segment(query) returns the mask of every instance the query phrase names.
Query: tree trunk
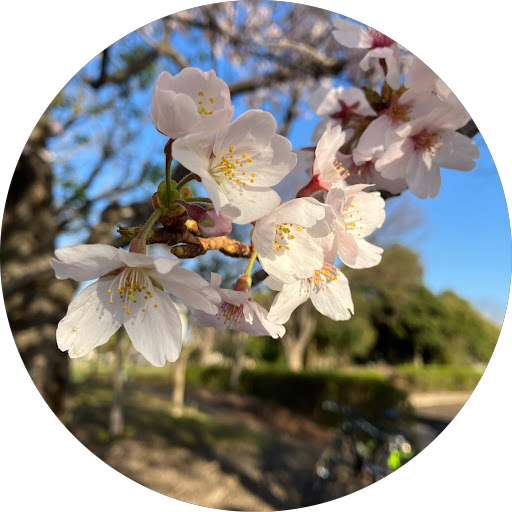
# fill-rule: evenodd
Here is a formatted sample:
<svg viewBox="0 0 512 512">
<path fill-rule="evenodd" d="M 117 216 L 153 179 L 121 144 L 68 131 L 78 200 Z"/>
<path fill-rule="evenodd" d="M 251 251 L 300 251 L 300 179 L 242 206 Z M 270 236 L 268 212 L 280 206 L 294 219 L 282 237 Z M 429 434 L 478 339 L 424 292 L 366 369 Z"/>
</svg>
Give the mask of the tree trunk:
<svg viewBox="0 0 512 512">
<path fill-rule="evenodd" d="M 185 389 L 186 385 L 186 370 L 189 357 L 195 345 L 193 344 L 185 344 L 182 348 L 179 358 L 174 364 L 174 377 L 172 397 L 172 406 L 175 414 L 179 416 L 182 414 L 183 410 Z"/>
<path fill-rule="evenodd" d="M 285 355 L 288 368 L 294 371 L 300 371 L 304 369 L 305 361 L 305 353 L 316 326 L 316 318 L 313 313 L 310 301 L 308 301 L 294 312 L 286 325 L 287 330 L 285 335 L 282 340 L 285 351 Z"/>
<path fill-rule="evenodd" d="M 57 324 L 65 314 L 75 286 L 69 281 L 57 281 L 50 266 L 50 259 L 53 255 L 57 227 L 52 212 L 52 189 L 53 181 L 52 168 L 45 157 L 46 141 L 50 134 L 48 113 L 46 111 L 30 136 L 16 167 L 7 198 L 2 227 L 2 242 L 0 252 L 5 303 L 11 330 L 23 361 L 38 390 L 54 412 L 58 412 L 62 406 L 68 381 L 69 363 L 68 355 L 59 351 L 56 344 L 55 334 Z"/>
<path fill-rule="evenodd" d="M 122 345 L 123 331 L 118 331 L 116 335 L 114 355 L 115 361 L 113 372 L 113 397 L 109 422 L 109 429 L 111 436 L 118 436 L 122 434 L 124 430 L 124 412 L 123 408 L 124 400 L 124 386 L 126 378 L 123 369 L 123 349 Z"/>
<path fill-rule="evenodd" d="M 195 329 L 196 340 L 195 338 L 195 343 L 199 351 L 199 357 L 198 362 L 202 365 L 207 365 L 211 363 L 211 356 L 213 352 L 214 345 L 215 339 L 215 328 L 209 327 L 207 328 Z"/>
<path fill-rule="evenodd" d="M 230 372 L 229 379 L 229 389 L 233 391 L 237 390 L 239 383 L 241 374 L 243 370 L 245 361 L 245 351 L 248 335 L 244 333 L 238 331 L 233 334 L 233 340 L 236 346 L 234 362 Z"/>
</svg>

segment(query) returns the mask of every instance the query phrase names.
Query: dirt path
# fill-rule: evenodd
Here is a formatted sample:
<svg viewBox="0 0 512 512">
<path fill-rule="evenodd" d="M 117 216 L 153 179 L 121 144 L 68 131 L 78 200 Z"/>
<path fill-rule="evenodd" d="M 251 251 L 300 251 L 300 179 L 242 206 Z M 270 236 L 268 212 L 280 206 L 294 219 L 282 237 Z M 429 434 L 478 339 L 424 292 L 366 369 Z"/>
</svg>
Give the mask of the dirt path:
<svg viewBox="0 0 512 512">
<path fill-rule="evenodd" d="M 471 395 L 471 391 L 452 392 L 446 391 L 441 392 L 414 392 L 409 394 L 409 401 L 414 408 L 417 414 L 426 418 L 443 420 L 448 423 L 457 415 Z M 415 428 L 415 433 L 417 445 L 419 449 L 424 449 L 440 434 L 436 429 L 428 426 L 419 424 Z"/>
<path fill-rule="evenodd" d="M 320 426 L 309 419 L 279 406 L 252 397 L 204 389 L 187 390 L 186 398 L 187 408 L 182 416 L 175 416 L 170 406 L 170 389 L 138 385 L 127 389 L 125 412 L 126 431 L 122 438 L 112 439 L 108 433 L 108 420 L 111 397 L 109 385 L 89 384 L 78 385 L 70 400 L 63 420 L 70 430 L 85 446 L 113 468 L 136 482 L 165 495 L 194 504 L 226 510 L 285 510 L 299 507 L 311 486 L 316 462 L 323 451 L 331 445 L 333 431 Z M 411 394 L 411 401 L 420 413 L 452 419 L 468 396 L 429 394 Z M 359 489 L 369 484 L 355 479 L 347 467 L 340 480 L 344 487 L 333 486 L 326 501 Z M 433 438 L 431 432 L 419 432 L 425 447 Z"/>
</svg>

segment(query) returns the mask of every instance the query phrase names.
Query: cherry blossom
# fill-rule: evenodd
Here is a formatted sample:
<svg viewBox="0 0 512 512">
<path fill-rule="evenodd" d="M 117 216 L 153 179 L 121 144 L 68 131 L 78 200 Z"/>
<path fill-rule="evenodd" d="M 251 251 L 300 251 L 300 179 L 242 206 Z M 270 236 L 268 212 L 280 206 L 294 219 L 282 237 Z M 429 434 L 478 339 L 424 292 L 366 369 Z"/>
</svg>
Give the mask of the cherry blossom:
<svg viewBox="0 0 512 512">
<path fill-rule="evenodd" d="M 70 278 L 80 282 L 100 278 L 82 290 L 71 302 L 66 315 L 59 323 L 57 330 L 57 345 L 63 351 L 67 351 L 72 358 L 84 356 L 91 350 L 107 342 L 114 333 L 123 325 L 137 351 L 155 366 L 164 366 L 166 361 L 175 361 L 180 353 L 182 340 L 180 316 L 173 301 L 163 291 L 164 287 L 188 305 L 211 314 L 217 313 L 220 296 L 203 278 L 190 270 L 179 268 L 179 260 L 167 258 L 153 258 L 143 254 L 129 252 L 103 244 L 92 244 L 62 248 L 55 251 L 56 258 L 50 261 L 58 279 Z"/>
<path fill-rule="evenodd" d="M 213 289 L 215 289 L 220 295 L 222 302 L 219 306 L 218 314 L 208 314 L 202 311 L 190 310 L 195 321 L 200 325 L 204 327 L 214 327 L 219 330 L 227 328 L 236 330 L 256 336 L 270 336 L 275 339 L 284 335 L 285 331 L 284 326 L 268 319 L 268 312 L 260 305 L 252 299 L 246 291 L 232 290 L 220 288 L 221 278 L 220 274 L 212 273 L 210 283 Z"/>
<path fill-rule="evenodd" d="M 332 31 L 334 38 L 342 45 L 349 48 L 360 48 L 369 50 L 360 62 L 360 66 L 364 71 L 368 71 L 371 63 L 383 59 L 386 64 L 386 81 L 392 89 L 397 89 L 401 86 L 400 75 L 400 48 L 392 39 L 372 28 L 359 25 L 347 19 L 335 18 L 334 23 L 337 30 Z"/>
<path fill-rule="evenodd" d="M 291 150 L 291 144 L 286 138 L 276 134 L 277 125 L 275 119 L 270 113 L 259 110 L 249 110 L 240 116 L 215 138 L 201 134 L 191 135 L 175 141 L 173 147 L 173 157 L 189 170 L 201 177 L 204 188 L 211 199 L 217 213 L 221 212 L 237 224 L 246 224 L 259 219 L 268 213 L 280 203 L 280 197 L 271 187 L 279 183 L 296 165 L 297 157 Z"/>
<path fill-rule="evenodd" d="M 353 127 L 361 123 L 365 117 L 375 117 L 376 114 L 369 104 L 362 90 L 356 87 L 345 88 L 340 86 L 336 88 L 332 87 L 320 86 L 309 97 L 308 104 L 310 108 L 314 113 L 322 118 L 313 131 L 312 138 L 313 142 L 317 142 L 324 133 L 327 125 L 339 123 L 346 134 L 347 141 L 353 136 Z"/>
<path fill-rule="evenodd" d="M 385 191 L 395 195 L 400 193 L 407 189 L 407 184 L 405 179 L 398 178 L 393 180 L 384 178 L 380 173 L 376 171 L 373 161 L 364 161 L 359 164 L 355 164 L 353 155 L 338 154 L 338 160 L 346 171 L 347 176 L 344 181 L 348 185 L 364 184 L 368 185 L 367 192 L 376 190 Z"/>
<path fill-rule="evenodd" d="M 154 88 L 151 107 L 151 119 L 158 130 L 172 139 L 176 139 L 192 133 L 204 132 L 216 134 L 228 125 L 233 115 L 234 108 L 231 104 L 230 93 L 228 86 L 224 81 L 217 77 L 214 69 L 206 72 L 196 68 L 189 67 L 182 70 L 174 76 L 166 72 L 161 73 Z"/>
<path fill-rule="evenodd" d="M 421 198 L 438 196 L 441 184 L 440 168 L 444 167 L 464 171 L 472 170 L 476 164 L 475 160 L 480 156 L 477 144 L 472 140 L 454 131 L 462 125 L 457 117 L 456 106 L 452 109 L 435 109 L 429 114 L 405 125 L 399 130 L 395 130 L 395 137 L 386 148 L 375 164 L 376 169 L 385 179 L 405 179 L 411 192 Z"/>
<path fill-rule="evenodd" d="M 452 129 L 458 129 L 465 125 L 469 118 L 469 114 L 461 103 L 441 79 L 427 66 L 418 59 L 413 56 L 411 67 L 405 79 L 405 85 L 408 89 L 403 92 L 392 92 L 389 99 L 389 106 L 385 109 L 380 111 L 378 118 L 372 121 L 362 134 L 353 152 L 354 162 L 360 164 L 370 161 L 374 162 L 382 155 L 389 144 L 395 141 L 396 132 L 405 128 L 408 124 L 428 115 L 435 109 L 439 115 L 443 110 L 450 114 Z"/>
<path fill-rule="evenodd" d="M 271 277 L 264 280 L 263 284 L 274 290 L 279 291 L 274 300 L 269 312 L 269 320 L 281 323 L 287 322 L 294 310 L 309 299 L 320 313 L 335 321 L 346 320 L 350 318 L 354 311 L 354 307 L 347 278 L 339 269 L 330 263 L 324 262 L 321 268 L 317 269 L 310 277 L 298 280 L 290 284 L 285 284 Z"/>
<path fill-rule="evenodd" d="M 270 276 L 263 281 L 265 285 L 278 292 L 269 311 L 269 319 L 281 323 L 287 322 L 294 310 L 300 305 L 310 299 L 317 310 L 322 314 L 336 321 L 349 319 L 354 310 L 348 280 L 340 270 L 333 264 L 337 257 L 337 247 L 334 236 L 328 236 L 316 240 L 323 251 L 324 259 L 323 265 L 317 269 L 307 278 L 299 279 L 292 283 L 284 283 Z"/>
<path fill-rule="evenodd" d="M 284 283 L 292 283 L 299 279 L 308 278 L 324 264 L 324 251 L 317 239 L 333 235 L 335 224 L 335 215 L 330 206 L 321 203 L 315 199 L 308 197 L 294 199 L 282 204 L 255 224 L 252 240 L 262 267 L 269 275 Z"/>
<path fill-rule="evenodd" d="M 303 166 L 305 170 L 313 170 L 313 175 L 309 184 L 299 191 L 298 197 L 309 196 L 318 190 L 329 190 L 333 184 L 342 180 L 346 177 L 345 171 L 341 164 L 337 159 L 338 151 L 345 141 L 345 134 L 339 125 L 333 127 L 328 123 L 325 130 L 316 147 L 313 160 L 312 151 L 302 150 L 297 164 Z"/>
<path fill-rule="evenodd" d="M 364 192 L 368 185 L 363 184 L 346 186 L 335 184 L 326 196 L 326 203 L 334 210 L 336 217 L 336 243 L 339 256 L 346 265 L 353 268 L 368 268 L 377 265 L 381 260 L 382 248 L 376 246 L 365 240 L 374 230 L 382 226 L 385 218 L 384 201 L 378 192 Z"/>
</svg>

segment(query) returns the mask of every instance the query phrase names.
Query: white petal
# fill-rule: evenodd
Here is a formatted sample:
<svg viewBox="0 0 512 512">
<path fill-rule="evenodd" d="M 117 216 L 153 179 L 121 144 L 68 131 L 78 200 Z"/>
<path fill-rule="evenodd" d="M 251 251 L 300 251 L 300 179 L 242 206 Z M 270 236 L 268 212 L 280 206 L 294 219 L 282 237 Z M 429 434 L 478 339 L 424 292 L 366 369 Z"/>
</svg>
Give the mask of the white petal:
<svg viewBox="0 0 512 512">
<path fill-rule="evenodd" d="M 315 114 L 321 117 L 329 114 L 335 111 L 338 107 L 338 90 L 335 88 L 325 86 L 321 86 L 312 92 L 308 99 L 308 106 Z"/>
<path fill-rule="evenodd" d="M 338 253 L 342 262 L 349 266 L 352 266 L 356 264 L 357 259 L 359 251 L 358 246 L 354 238 L 346 229 L 344 225 L 341 225 L 336 231 Z"/>
<path fill-rule="evenodd" d="M 166 257 L 160 257 L 154 259 L 153 263 L 156 270 L 159 274 L 165 274 L 169 272 L 180 264 L 180 260 Z"/>
<path fill-rule="evenodd" d="M 269 275 L 285 283 L 292 283 L 298 279 L 308 278 L 311 277 L 316 269 L 321 268 L 324 262 L 324 254 L 320 245 L 315 242 L 310 236 L 302 232 L 302 234 L 297 234 L 295 239 L 288 242 L 289 251 L 283 248 L 278 251 L 274 248 L 268 255 L 257 254 L 263 268 Z M 256 249 L 258 248 L 253 235 L 253 239 Z"/>
<path fill-rule="evenodd" d="M 273 277 L 269 276 L 263 280 L 262 284 L 266 286 L 275 291 L 281 291 L 283 288 L 284 284 Z"/>
<path fill-rule="evenodd" d="M 424 199 L 427 197 L 436 197 L 439 192 L 441 184 L 440 169 L 439 165 L 433 161 L 429 152 L 425 151 L 417 155 L 416 159 L 410 159 L 407 169 L 406 178 L 410 191 L 418 197 Z"/>
<path fill-rule="evenodd" d="M 73 358 L 84 356 L 92 349 L 107 342 L 122 324 L 123 317 L 121 308 L 109 304 L 110 296 L 108 291 L 114 279 L 102 279 L 88 286 L 77 295 L 70 304 L 66 315 L 58 324 L 56 336 L 59 349 L 63 351 L 69 350 L 69 356 Z"/>
<path fill-rule="evenodd" d="M 191 172 L 198 174 L 202 178 L 209 174 L 210 157 L 212 156 L 212 152 L 215 139 L 215 135 L 202 134 L 200 133 L 187 136 L 174 141 L 172 148 L 173 158 L 179 162 L 187 169 Z"/>
<path fill-rule="evenodd" d="M 393 130 L 391 122 L 388 116 L 384 115 L 372 121 L 364 131 L 357 145 L 353 152 L 353 157 L 354 161 L 358 166 L 368 161 L 371 161 L 379 157 L 385 151 L 385 143 L 388 137 L 387 132 Z"/>
<path fill-rule="evenodd" d="M 221 303 L 221 298 L 218 292 L 211 286 L 209 282 L 193 271 L 183 268 L 176 267 L 170 272 L 166 274 L 162 274 L 155 272 L 150 272 L 149 275 L 151 276 L 172 294 L 181 299 L 187 305 L 191 307 L 205 312 L 209 314 L 215 314 L 218 310 L 217 304 Z"/>
<path fill-rule="evenodd" d="M 147 268 L 154 268 L 154 258 L 151 257 L 145 254 L 131 252 L 120 249 L 120 257 L 122 261 L 126 266 L 136 268 L 136 267 Z"/>
<path fill-rule="evenodd" d="M 212 272 L 211 275 L 210 280 L 210 284 L 215 287 L 220 287 L 222 279 L 221 275 L 217 273 Z"/>
<path fill-rule="evenodd" d="M 363 238 L 373 233 L 376 229 L 381 227 L 385 219 L 385 202 L 379 192 L 368 192 L 360 191 L 360 185 L 354 185 L 346 188 L 345 193 L 347 198 L 347 202 L 345 206 L 344 219 L 346 223 L 353 222 L 354 228 L 353 234 L 357 233 L 357 238 Z"/>
<path fill-rule="evenodd" d="M 223 302 L 227 302 L 235 306 L 239 306 L 245 303 L 249 299 L 249 295 L 247 292 L 225 289 L 219 289 L 220 294 Z"/>
<path fill-rule="evenodd" d="M 226 130 L 219 135 L 215 143 L 213 150 L 214 154 L 219 158 L 229 153 L 229 148 L 233 145 L 233 153 L 240 154 L 246 153 L 250 156 L 262 152 L 269 144 L 276 131 L 277 124 L 274 118 L 270 113 L 259 110 L 250 110 L 243 113 L 228 126 Z"/>
<path fill-rule="evenodd" d="M 350 264 L 345 262 L 347 266 L 358 269 L 367 268 L 373 267 L 380 263 L 382 257 L 383 249 L 370 243 L 363 239 L 356 239 L 358 250 L 357 258 L 354 264 Z"/>
<path fill-rule="evenodd" d="M 465 171 L 471 171 L 476 165 L 475 160 L 479 158 L 480 154 L 477 144 L 472 140 L 456 132 L 451 131 L 444 134 L 441 138 L 443 145 L 437 152 L 436 156 L 436 160 L 441 167 Z"/>
<path fill-rule="evenodd" d="M 408 139 L 401 139 L 389 145 L 386 150 L 376 162 L 375 165 L 376 170 L 381 173 L 384 178 L 393 180 L 394 179 L 401 179 L 405 178 L 407 168 L 409 164 L 409 160 L 415 158 L 415 151 L 410 140 Z"/>
<path fill-rule="evenodd" d="M 277 223 L 291 222 L 302 227 L 314 227 L 319 221 L 324 220 L 329 213 L 325 205 L 316 200 L 317 199 L 306 197 L 308 198 L 297 198 L 282 204 L 274 211 L 274 217 Z"/>
<path fill-rule="evenodd" d="M 336 321 L 349 319 L 354 310 L 353 303 L 347 278 L 338 270 L 337 280 L 329 281 L 328 288 L 321 289 L 315 285 L 311 291 L 311 300 L 316 309 L 322 314 Z"/>
<path fill-rule="evenodd" d="M 351 48 L 370 48 L 370 42 L 368 34 L 368 29 L 347 19 L 337 18 L 333 22 L 335 27 L 339 30 L 333 30 L 333 37 L 342 45 Z"/>
<path fill-rule="evenodd" d="M 239 330 L 255 336 L 262 336 L 269 335 L 275 339 L 282 337 L 285 333 L 285 327 L 279 323 L 268 320 L 268 313 L 261 305 L 250 299 L 244 306 L 244 316 L 246 320 L 250 318 L 250 322 L 243 323 L 239 326 Z"/>
<path fill-rule="evenodd" d="M 221 198 L 220 210 L 234 222 L 238 224 L 247 224 L 260 219 L 267 215 L 279 205 L 280 201 L 280 197 L 274 190 L 264 187 L 243 187 L 237 184 L 232 185 L 223 183 L 222 190 L 225 199 Z"/>
<path fill-rule="evenodd" d="M 55 251 L 56 259 L 51 259 L 51 265 L 58 279 L 65 279 L 69 278 L 79 281 L 86 281 L 100 277 L 122 266 L 121 254 L 121 250 L 105 244 L 84 244 L 68 247 L 60 248 Z"/>
<path fill-rule="evenodd" d="M 175 305 L 169 297 L 158 289 L 153 290 L 154 301 L 158 307 L 148 307 L 144 313 L 140 310 L 134 314 L 125 316 L 124 326 L 136 350 L 153 365 L 161 367 L 165 365 L 166 361 L 176 361 L 180 354 L 182 341 L 182 328 L 180 315 Z"/>
<path fill-rule="evenodd" d="M 275 297 L 269 312 L 269 320 L 282 324 L 288 321 L 294 310 L 309 299 L 311 286 L 308 279 L 303 279 L 291 284 L 285 284 L 280 292 Z"/>
<path fill-rule="evenodd" d="M 291 151 L 291 144 L 288 139 L 279 135 L 274 135 L 271 139 L 270 143 L 262 152 L 252 156 L 252 162 L 244 162 L 243 171 L 247 173 L 247 176 L 251 175 L 254 181 L 251 185 L 259 187 L 263 186 L 268 187 L 276 185 L 286 176 L 290 173 L 297 163 L 297 155 Z M 238 176 L 240 173 L 241 169 L 238 169 Z M 246 182 L 248 186 L 250 182 Z"/>
</svg>

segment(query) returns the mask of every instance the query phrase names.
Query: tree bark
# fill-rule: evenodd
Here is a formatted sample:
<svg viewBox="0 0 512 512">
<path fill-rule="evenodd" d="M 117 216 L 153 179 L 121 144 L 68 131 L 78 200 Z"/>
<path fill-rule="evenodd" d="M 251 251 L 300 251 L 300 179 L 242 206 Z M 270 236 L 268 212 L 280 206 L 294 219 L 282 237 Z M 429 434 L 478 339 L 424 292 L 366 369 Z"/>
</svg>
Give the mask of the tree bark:
<svg viewBox="0 0 512 512">
<path fill-rule="evenodd" d="M 229 389 L 233 391 L 237 390 L 241 374 L 243 370 L 245 359 L 245 351 L 248 335 L 244 333 L 238 331 L 233 334 L 233 340 L 236 346 L 234 362 L 230 372 L 229 379 Z"/>
<path fill-rule="evenodd" d="M 297 309 L 292 315 L 286 326 L 287 331 L 282 341 L 285 351 L 285 355 L 288 368 L 297 372 L 304 369 L 305 361 L 305 354 L 316 326 L 316 318 L 313 314 L 311 303 L 308 301 Z"/>
<path fill-rule="evenodd" d="M 55 335 L 57 323 L 65 315 L 67 306 L 73 294 L 74 286 L 70 281 L 56 281 L 50 266 L 50 259 L 53 255 L 57 227 L 52 213 L 52 193 L 53 179 L 52 168 L 45 156 L 46 141 L 50 134 L 49 115 L 45 112 L 29 138 L 17 165 L 8 193 L 2 227 L 2 241 L 0 253 L 6 310 L 13 335 L 23 361 L 38 390 L 54 412 L 58 412 L 62 406 L 68 382 L 69 358 L 57 348 Z"/>
<path fill-rule="evenodd" d="M 179 358 L 174 364 L 174 377 L 172 397 L 172 405 L 175 415 L 181 415 L 183 411 L 186 382 L 186 370 L 189 357 L 195 346 L 192 342 L 189 344 L 183 345 Z"/>
<path fill-rule="evenodd" d="M 110 414 L 109 423 L 109 431 L 112 436 L 118 436 L 123 433 L 125 424 L 124 421 L 124 386 L 126 378 L 123 369 L 123 349 L 122 345 L 123 331 L 118 331 L 116 335 L 114 355 L 115 361 L 112 378 L 113 378 L 113 397 Z"/>
</svg>

